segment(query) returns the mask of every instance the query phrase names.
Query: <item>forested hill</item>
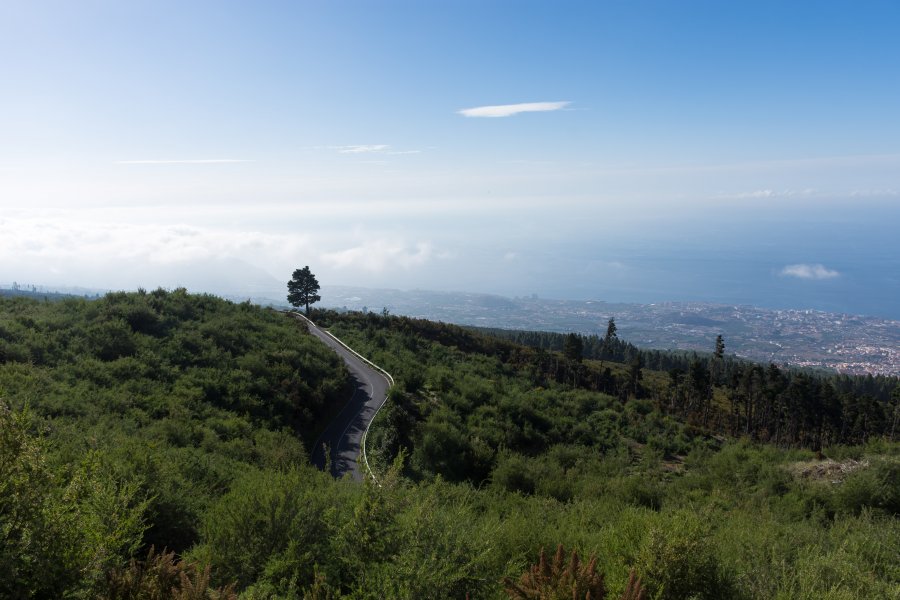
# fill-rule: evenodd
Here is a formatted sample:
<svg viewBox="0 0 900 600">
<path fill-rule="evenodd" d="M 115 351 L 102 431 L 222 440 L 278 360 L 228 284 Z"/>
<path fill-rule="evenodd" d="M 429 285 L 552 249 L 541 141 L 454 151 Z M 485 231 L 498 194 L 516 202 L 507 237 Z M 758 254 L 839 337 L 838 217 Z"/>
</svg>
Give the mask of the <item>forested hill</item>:
<svg viewBox="0 0 900 600">
<path fill-rule="evenodd" d="M 633 361 L 579 359 L 576 342 L 569 339 L 561 352 L 537 349 L 440 323 L 370 314 L 317 311 L 314 319 L 396 376 L 397 384 L 369 431 L 368 449 L 381 485 L 334 479 L 310 465 L 306 445 L 347 399 L 346 373 L 338 358 L 306 332 L 296 319 L 249 304 L 161 290 L 55 302 L 0 297 L 0 598 L 195 598 L 212 599 L 341 598 L 571 598 L 573 588 L 607 599 L 882 598 L 900 595 L 895 549 L 900 545 L 900 446 L 883 430 L 889 403 L 857 412 L 839 396 L 847 427 L 811 420 L 790 401 L 803 379 L 787 373 L 755 383 L 751 418 L 735 413 L 730 386 L 714 379 L 711 364 L 677 379 Z M 567 554 L 538 562 L 562 543 Z"/>
<path fill-rule="evenodd" d="M 120 566 L 141 547 L 185 551 L 199 540 L 203 516 L 235 479 L 249 472 L 307 464 L 308 448 L 324 422 L 346 399 L 344 365 L 334 354 L 281 314 L 247 304 L 234 304 L 214 297 L 159 290 L 148 293 L 114 293 L 92 301 L 71 297 L 46 302 L 22 297 L 0 297 L 0 403 L 7 407 L 0 453 L 0 525 L 5 540 L 0 546 L 0 597 L 58 597 L 93 592 L 112 567 Z M 36 432 L 36 439 L 15 437 Z"/>
<path fill-rule="evenodd" d="M 714 353 L 715 340 L 711 338 L 709 351 L 705 353 L 683 350 L 657 350 L 641 349 L 627 341 L 615 336 L 607 340 L 605 336 L 573 334 L 541 331 L 532 331 L 464 326 L 468 329 L 519 344 L 541 349 L 562 352 L 573 335 L 579 339 L 584 358 L 617 362 L 628 364 L 638 356 L 643 367 L 653 370 L 669 372 L 675 370 L 686 374 L 694 362 L 701 361 L 709 367 Z M 856 375 L 838 374 L 826 369 L 779 367 L 780 371 L 789 374 L 804 374 L 829 383 L 840 393 L 848 393 L 856 395 L 868 395 L 886 403 L 900 384 L 900 377 L 881 375 Z M 767 369 L 768 365 L 737 357 L 726 352 L 722 361 L 722 374 L 724 383 L 742 377 L 746 371 L 761 367 Z"/>
<path fill-rule="evenodd" d="M 3 379 L 3 396 L 14 405 L 28 401 L 35 411 L 48 416 L 74 415 L 96 422 L 118 415 L 141 422 L 165 418 L 180 407 L 218 409 L 241 415 L 249 422 L 309 434 L 317 428 L 328 404 L 340 395 L 345 375 L 340 361 L 308 336 L 297 334 L 303 329 L 284 323 L 283 316 L 246 303 L 236 304 L 208 295 L 189 295 L 183 290 L 109 294 L 95 301 L 66 296 L 52 303 L 23 298 L 0 298 L 0 360 L 5 372 L 16 376 Z"/>
<path fill-rule="evenodd" d="M 99 298 L 100 294 L 86 295 L 81 295 L 58 292 L 42 291 L 33 286 L 30 288 L 0 288 L 0 297 L 4 296 L 9 297 L 21 297 L 42 300 L 56 301 L 68 298 L 76 297 L 95 298 Z"/>
<path fill-rule="evenodd" d="M 427 358 L 412 356 L 408 352 L 430 342 L 496 360 L 499 372 L 509 371 L 527 379 L 532 387 L 547 388 L 552 383 L 573 389 L 609 394 L 624 403 L 631 399 L 649 402 L 654 412 L 711 435 L 747 436 L 782 446 L 799 446 L 815 449 L 839 443 L 863 443 L 872 437 L 898 435 L 898 405 L 900 401 L 900 379 L 887 377 L 829 376 L 781 369 L 773 365 L 760 365 L 722 355 L 684 355 L 642 350 L 614 337 L 607 346 L 599 338 L 546 333 L 491 331 L 491 335 L 468 328 L 403 317 L 382 317 L 351 312 L 335 322 L 353 324 L 347 334 L 371 351 L 411 389 L 417 389 L 425 380 Z M 379 346 L 387 333 L 402 336 L 404 346 L 395 352 L 383 352 Z M 519 345 L 508 338 L 531 342 L 535 347 Z M 358 339 L 357 331 L 365 332 L 372 338 Z M 651 367 L 669 368 L 665 372 Z"/>
<path fill-rule="evenodd" d="M 626 363 L 585 359 L 577 338 L 565 338 L 561 352 L 532 348 L 456 326 L 422 320 L 373 314 L 320 312 L 315 318 L 391 373 L 398 385 L 370 429 L 369 456 L 382 469 L 400 459 L 406 476 L 422 485 L 445 479 L 482 490 L 474 501 L 490 515 L 503 515 L 497 534 L 474 533 L 473 540 L 491 539 L 512 549 L 533 530 L 547 549 L 560 542 L 598 556 L 613 590 L 623 591 L 628 565 L 634 565 L 654 598 L 846 598 L 866 596 L 865 586 L 836 581 L 834 573 L 854 571 L 859 563 L 853 552 L 834 554 L 831 537 L 861 535 L 875 546 L 900 544 L 900 446 L 892 441 L 891 416 L 896 416 L 896 402 L 880 402 L 871 397 L 832 393 L 831 383 L 774 368 L 750 365 L 751 413 L 741 399 L 742 379 L 732 387 L 714 358 L 692 360 L 685 375 L 644 368 L 638 354 Z M 900 572 L 868 554 L 875 576 L 868 580 L 887 597 L 900 593 Z M 848 517 L 861 514 L 873 515 L 882 533 L 861 533 L 866 526 Z M 534 509 L 511 530 L 504 527 L 516 512 Z M 474 528 L 489 526 L 490 516 L 475 519 Z M 817 413 L 822 399 L 830 399 L 829 412 Z M 528 500 L 511 508 L 510 495 Z"/>
<path fill-rule="evenodd" d="M 594 361 L 594 381 L 587 384 L 606 392 L 621 395 L 630 391 L 640 397 L 651 397 L 661 406 L 690 419 L 691 407 L 706 412 L 706 400 L 718 396 L 719 402 L 713 402 L 711 408 L 717 415 L 704 414 L 702 421 L 727 434 L 751 434 L 754 438 L 780 443 L 818 445 L 825 443 L 855 443 L 866 439 L 871 435 L 897 433 L 900 399 L 900 378 L 887 376 L 864 376 L 837 374 L 822 370 L 780 368 L 773 364 L 759 364 L 722 353 L 718 357 L 714 352 L 715 340 L 710 340 L 710 353 L 678 351 L 643 350 L 615 336 L 606 337 L 490 328 L 467 328 L 482 334 L 539 349 L 577 355 Z M 628 366 L 628 377 L 636 377 L 639 370 L 663 371 L 668 378 L 664 387 L 638 386 L 622 377 L 613 378 L 598 372 L 604 361 Z"/>
</svg>

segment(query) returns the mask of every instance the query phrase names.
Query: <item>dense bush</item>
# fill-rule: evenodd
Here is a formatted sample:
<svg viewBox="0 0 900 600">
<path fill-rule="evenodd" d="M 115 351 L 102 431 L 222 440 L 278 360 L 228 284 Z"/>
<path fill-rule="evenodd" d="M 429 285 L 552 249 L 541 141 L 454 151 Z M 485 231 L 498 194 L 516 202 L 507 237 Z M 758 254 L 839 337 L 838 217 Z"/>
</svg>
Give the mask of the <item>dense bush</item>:
<svg viewBox="0 0 900 600">
<path fill-rule="evenodd" d="M 329 555 L 328 512 L 334 510 L 334 500 L 327 487 L 327 476 L 314 470 L 292 467 L 281 471 L 251 471 L 236 481 L 230 491 L 219 499 L 205 515 L 203 523 L 203 547 L 194 553 L 203 561 L 217 565 L 217 575 L 224 581 L 235 581 L 243 588 L 264 578 L 283 585 L 294 586 L 312 583 L 317 558 Z"/>
<path fill-rule="evenodd" d="M 58 470 L 49 465 L 45 441 L 30 431 L 35 424 L 27 411 L 13 413 L 0 401 L 0 552 L 0 598 L 38 598 L 89 597 L 102 589 L 107 571 L 117 566 L 140 545 L 146 503 L 135 481 L 115 477 L 105 468 L 102 455 L 90 453 L 70 469 Z"/>
<path fill-rule="evenodd" d="M 725 575 L 717 557 L 709 526 L 692 512 L 680 511 L 671 514 L 669 519 L 660 526 L 649 528 L 637 554 L 635 567 L 647 586 L 650 598 L 673 600 L 735 598 L 736 594 L 732 587 L 730 578 Z"/>
<path fill-rule="evenodd" d="M 159 290 L 149 293 L 115 293 L 93 301 L 71 298 L 52 303 L 20 298 L 0 298 L 0 397 L 17 411 L 28 405 L 31 427 L 45 430 L 44 436 L 21 447 L 10 465 L 32 461 L 30 448 L 41 448 L 39 467 L 22 468 L 20 475 L 29 477 L 14 489 L 15 477 L 0 483 L 0 504 L 19 507 L 10 523 L 30 527 L 15 534 L 17 542 L 2 546 L 24 566 L 43 573 L 46 587 L 65 589 L 65 577 L 83 560 L 91 564 L 72 577 L 93 581 L 112 565 L 130 558 L 137 548 L 166 547 L 182 553 L 198 540 L 202 518 L 212 502 L 226 492 L 234 479 L 253 469 L 285 469 L 308 463 L 305 444 L 310 444 L 331 414 L 343 404 L 346 371 L 338 358 L 305 332 L 305 327 L 279 313 L 246 304 L 234 304 L 214 297 Z M 140 507 L 128 534 L 114 532 L 128 511 Z M 69 548 L 62 557 L 42 555 L 60 546 L 49 539 L 64 540 Z M 15 418 L 7 416 L 2 434 L 12 445 Z M 81 541 L 80 532 L 88 531 L 93 538 Z"/>
</svg>

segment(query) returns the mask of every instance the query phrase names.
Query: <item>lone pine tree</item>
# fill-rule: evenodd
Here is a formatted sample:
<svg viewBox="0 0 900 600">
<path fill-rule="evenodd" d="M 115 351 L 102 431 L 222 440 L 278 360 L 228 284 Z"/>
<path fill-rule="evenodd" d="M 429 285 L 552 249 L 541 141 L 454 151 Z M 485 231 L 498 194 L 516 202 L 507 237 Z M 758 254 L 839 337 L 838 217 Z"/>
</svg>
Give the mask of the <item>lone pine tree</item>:
<svg viewBox="0 0 900 600">
<path fill-rule="evenodd" d="M 296 269 L 293 273 L 292 278 L 287 284 L 289 292 L 287 298 L 291 305 L 297 307 L 305 306 L 307 317 L 309 314 L 309 305 L 322 299 L 318 294 L 320 287 L 315 275 L 310 272 L 309 266 L 306 266 L 301 269 Z"/>
</svg>

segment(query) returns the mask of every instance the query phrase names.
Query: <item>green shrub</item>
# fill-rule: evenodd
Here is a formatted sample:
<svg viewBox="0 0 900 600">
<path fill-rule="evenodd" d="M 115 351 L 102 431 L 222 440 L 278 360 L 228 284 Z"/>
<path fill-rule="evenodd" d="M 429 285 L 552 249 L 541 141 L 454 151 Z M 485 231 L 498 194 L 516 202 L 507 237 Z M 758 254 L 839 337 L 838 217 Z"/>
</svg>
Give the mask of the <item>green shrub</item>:
<svg viewBox="0 0 900 600">
<path fill-rule="evenodd" d="M 322 484 L 328 476 L 310 467 L 275 471 L 251 471 L 236 481 L 231 490 L 217 501 L 205 516 L 200 545 L 192 554 L 198 561 L 211 564 L 219 581 L 225 583 L 236 581 L 241 589 L 264 578 L 274 583 L 303 584 L 311 582 L 315 563 L 331 557 L 328 549 L 331 535 L 326 526 L 326 513 L 331 509 L 333 500 Z"/>
<path fill-rule="evenodd" d="M 658 600 L 713 600 L 735 597 L 735 591 L 718 560 L 709 525 L 696 514 L 685 511 L 671 514 L 661 525 L 653 527 L 648 531 L 638 552 L 635 566 L 649 592 L 650 599 Z"/>
<path fill-rule="evenodd" d="M 612 478 L 607 483 L 606 494 L 626 504 L 658 510 L 662 507 L 664 491 L 659 483 L 644 475 L 633 475 L 622 477 Z"/>
<path fill-rule="evenodd" d="M 505 491 L 530 495 L 535 493 L 538 485 L 528 467 L 528 462 L 522 455 L 505 453 L 498 458 L 497 464 L 491 475 L 492 484 L 496 487 Z"/>
<path fill-rule="evenodd" d="M 89 596 L 101 586 L 107 570 L 124 562 L 137 548 L 144 528 L 143 519 L 146 503 L 139 499 L 137 482 L 118 479 L 103 464 L 101 455 L 91 452 L 69 473 L 54 470 L 47 460 L 45 442 L 31 433 L 33 422 L 27 411 L 13 413 L 0 401 L 0 540 L 0 598 L 51 598 Z"/>
<path fill-rule="evenodd" d="M 849 475 L 840 483 L 834 484 L 833 505 L 835 512 L 857 514 L 866 509 L 871 509 L 895 516 L 900 515 L 900 461 L 893 459 L 873 459 L 869 467 L 859 469 Z"/>
</svg>

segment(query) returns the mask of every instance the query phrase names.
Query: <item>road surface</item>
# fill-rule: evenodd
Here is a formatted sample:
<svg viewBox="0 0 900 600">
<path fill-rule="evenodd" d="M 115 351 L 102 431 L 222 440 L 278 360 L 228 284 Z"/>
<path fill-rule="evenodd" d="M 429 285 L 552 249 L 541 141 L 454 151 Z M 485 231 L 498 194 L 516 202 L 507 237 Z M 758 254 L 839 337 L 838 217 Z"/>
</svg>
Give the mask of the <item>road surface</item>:
<svg viewBox="0 0 900 600">
<path fill-rule="evenodd" d="M 362 480 L 365 468 L 362 463 L 361 446 L 363 437 L 369 424 L 386 399 L 389 383 L 384 375 L 370 366 L 328 334 L 300 315 L 292 313 L 308 325 L 309 331 L 327 345 L 343 359 L 350 373 L 353 386 L 353 395 L 338 415 L 329 425 L 316 442 L 313 450 L 312 461 L 320 470 L 325 468 L 325 445 L 330 449 L 332 475 L 339 478 L 349 473 L 354 480 Z"/>
</svg>

